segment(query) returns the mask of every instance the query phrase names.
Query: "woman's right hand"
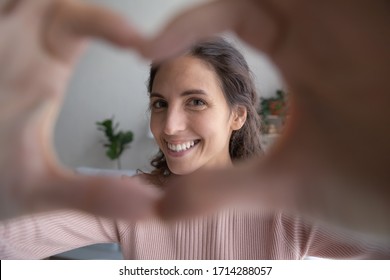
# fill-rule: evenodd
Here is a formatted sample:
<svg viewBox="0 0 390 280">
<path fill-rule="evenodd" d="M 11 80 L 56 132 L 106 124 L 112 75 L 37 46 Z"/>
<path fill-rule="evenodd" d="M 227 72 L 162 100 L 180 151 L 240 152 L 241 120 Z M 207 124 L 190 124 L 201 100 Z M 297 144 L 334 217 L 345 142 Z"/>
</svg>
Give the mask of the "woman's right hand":
<svg viewBox="0 0 390 280">
<path fill-rule="evenodd" d="M 66 86 L 74 67 L 90 38 L 97 38 L 105 40 L 119 47 L 136 48 L 142 39 L 123 17 L 113 12 L 101 7 L 74 0 L 0 0 L 0 7 L 0 195 L 0 220 L 27 213 L 60 208 L 75 208 L 101 215 L 136 219 L 153 214 L 154 203 L 160 196 L 159 192 L 152 188 L 147 188 L 138 180 L 123 180 L 104 177 L 88 177 L 74 174 L 65 168 L 58 162 L 53 147 L 53 128 L 64 97 Z"/>
</svg>

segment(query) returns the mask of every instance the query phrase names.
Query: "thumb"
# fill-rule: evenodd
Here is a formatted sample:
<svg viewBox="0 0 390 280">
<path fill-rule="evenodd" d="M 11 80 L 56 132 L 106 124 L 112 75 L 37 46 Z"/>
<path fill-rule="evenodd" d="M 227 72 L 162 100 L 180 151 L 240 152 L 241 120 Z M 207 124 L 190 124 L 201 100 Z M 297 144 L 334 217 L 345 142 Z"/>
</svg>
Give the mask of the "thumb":
<svg viewBox="0 0 390 280">
<path fill-rule="evenodd" d="M 122 180 L 119 178 L 103 177 L 95 177 L 76 175 L 67 175 L 49 180 L 47 184 L 31 194 L 33 203 L 32 207 L 34 212 L 39 211 L 52 210 L 56 208 L 74 208 L 94 214 L 108 217 L 121 218 L 136 220 L 153 216 L 155 215 L 155 204 L 161 195 L 160 191 L 152 186 L 144 184 L 141 180 L 131 179 Z"/>
<path fill-rule="evenodd" d="M 287 179 L 287 174 L 279 174 L 275 176 L 277 170 L 274 169 L 262 159 L 256 159 L 249 162 L 239 164 L 233 168 L 222 170 L 213 170 L 198 172 L 192 175 L 184 177 L 171 181 L 170 185 L 166 188 L 165 194 L 158 204 L 158 214 L 163 218 L 168 220 L 197 215 L 217 210 L 219 208 L 230 205 L 243 204 L 264 207 L 268 209 L 292 208 L 294 197 L 284 189 L 286 186 L 291 187 L 291 180 Z M 289 180 L 289 184 L 285 183 Z"/>
</svg>

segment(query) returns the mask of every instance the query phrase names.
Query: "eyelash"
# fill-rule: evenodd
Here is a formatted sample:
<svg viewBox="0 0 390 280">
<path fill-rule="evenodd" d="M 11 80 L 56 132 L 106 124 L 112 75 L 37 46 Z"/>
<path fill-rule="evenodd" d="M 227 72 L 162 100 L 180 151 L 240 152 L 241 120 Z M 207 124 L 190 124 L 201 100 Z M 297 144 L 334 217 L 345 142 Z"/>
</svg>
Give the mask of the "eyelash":
<svg viewBox="0 0 390 280">
<path fill-rule="evenodd" d="M 207 104 L 204 100 L 197 98 L 192 98 L 194 99 L 190 99 L 187 103 L 191 105 L 191 106 L 200 107 L 206 106 Z M 203 103 L 201 105 L 197 105 L 193 104 L 195 102 L 199 102 Z"/>
<path fill-rule="evenodd" d="M 168 105 L 166 101 L 161 99 L 160 99 L 153 101 L 150 106 L 150 109 L 159 110 L 160 110 L 167 107 Z M 202 108 L 208 104 L 203 100 L 199 98 L 192 98 L 187 101 L 187 104 L 192 107 L 202 107 Z M 199 102 L 202 104 L 198 105 L 194 104 L 194 102 Z M 162 105 L 160 104 L 163 103 Z"/>
<path fill-rule="evenodd" d="M 156 104 L 163 103 L 164 103 L 165 107 L 167 107 L 167 102 L 161 99 L 158 99 L 151 103 L 151 109 L 160 109 L 164 108 L 162 106 L 158 107 L 157 107 L 158 105 Z"/>
</svg>

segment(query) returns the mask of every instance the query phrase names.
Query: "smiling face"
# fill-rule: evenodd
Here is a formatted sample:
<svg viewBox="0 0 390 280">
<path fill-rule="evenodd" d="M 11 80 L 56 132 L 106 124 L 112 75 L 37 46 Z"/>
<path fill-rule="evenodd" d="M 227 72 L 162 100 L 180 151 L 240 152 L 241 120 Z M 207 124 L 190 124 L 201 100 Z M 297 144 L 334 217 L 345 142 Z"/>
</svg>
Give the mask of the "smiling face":
<svg viewBox="0 0 390 280">
<path fill-rule="evenodd" d="M 201 168 L 218 168 L 233 164 L 229 155 L 229 142 L 232 131 L 242 126 L 242 120 L 236 116 L 235 112 L 229 108 L 221 88 L 217 74 L 209 65 L 200 59 L 188 55 L 177 58 L 161 65 L 155 77 L 150 95 L 151 121 L 151 130 L 161 150 L 164 154 L 169 168 L 173 174 L 182 175 L 189 174 Z"/>
</svg>

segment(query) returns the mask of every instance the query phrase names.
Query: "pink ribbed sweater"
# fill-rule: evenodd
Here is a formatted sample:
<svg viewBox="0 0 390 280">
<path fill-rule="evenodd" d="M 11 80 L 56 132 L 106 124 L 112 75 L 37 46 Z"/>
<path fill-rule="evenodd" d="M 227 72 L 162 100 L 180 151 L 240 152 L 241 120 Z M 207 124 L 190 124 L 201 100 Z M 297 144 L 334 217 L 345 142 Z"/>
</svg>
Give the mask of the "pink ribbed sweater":
<svg viewBox="0 0 390 280">
<path fill-rule="evenodd" d="M 53 212 L 30 216 L 0 223 L 0 259 L 41 259 L 65 251 L 94 243 L 119 242 L 125 259 L 301 259 L 307 256 L 314 256 L 328 258 L 390 258 L 390 249 L 359 242 L 344 234 L 331 232 L 306 223 L 302 219 L 285 215 L 281 213 L 267 214 L 258 210 L 228 209 L 211 215 L 173 223 L 165 223 L 156 219 L 139 222 L 118 221 L 102 218 L 71 210 Z"/>
</svg>

